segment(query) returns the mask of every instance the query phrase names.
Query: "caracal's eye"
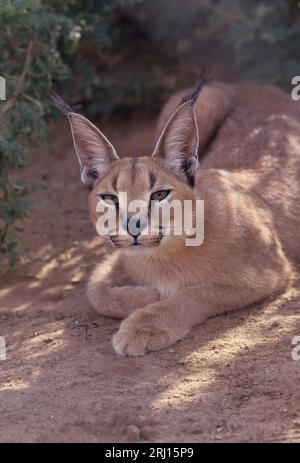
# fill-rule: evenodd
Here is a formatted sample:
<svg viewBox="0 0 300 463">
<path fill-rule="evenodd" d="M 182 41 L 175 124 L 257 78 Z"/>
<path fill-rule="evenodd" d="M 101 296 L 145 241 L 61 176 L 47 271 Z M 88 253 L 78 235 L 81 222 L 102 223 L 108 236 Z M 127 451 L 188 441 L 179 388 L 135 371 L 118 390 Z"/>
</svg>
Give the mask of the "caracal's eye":
<svg viewBox="0 0 300 463">
<path fill-rule="evenodd" d="M 116 205 L 118 205 L 118 197 L 116 195 L 112 194 L 99 194 L 100 198 L 106 202 L 111 204 L 112 203 Z"/>
<path fill-rule="evenodd" d="M 152 194 L 150 200 L 156 201 L 160 201 L 166 198 L 169 194 L 171 190 L 160 190 L 153 193 Z"/>
</svg>

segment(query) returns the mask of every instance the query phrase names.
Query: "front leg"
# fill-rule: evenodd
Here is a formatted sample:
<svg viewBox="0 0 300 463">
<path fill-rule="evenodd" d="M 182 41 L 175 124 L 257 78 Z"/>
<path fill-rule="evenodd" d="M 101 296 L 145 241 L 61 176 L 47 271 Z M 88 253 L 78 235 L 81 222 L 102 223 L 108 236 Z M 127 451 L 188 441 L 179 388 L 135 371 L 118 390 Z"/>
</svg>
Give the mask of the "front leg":
<svg viewBox="0 0 300 463">
<path fill-rule="evenodd" d="M 114 256 L 111 256 L 102 263 L 96 267 L 89 280 L 87 290 L 87 297 L 94 308 L 99 314 L 110 317 L 117 318 L 127 318 L 134 310 L 160 300 L 160 295 L 157 290 L 149 287 L 137 285 L 128 275 L 121 259 L 114 259 Z"/>
<path fill-rule="evenodd" d="M 263 294 L 247 289 L 240 289 L 224 285 L 208 284 L 183 288 L 173 296 L 152 304 L 135 312 L 122 322 L 119 331 L 113 336 L 113 345 L 116 352 L 121 355 L 141 356 L 147 352 L 161 349 L 171 345 L 188 334 L 192 327 L 202 322 L 208 318 L 232 310 L 244 307 L 261 299 Z"/>
</svg>

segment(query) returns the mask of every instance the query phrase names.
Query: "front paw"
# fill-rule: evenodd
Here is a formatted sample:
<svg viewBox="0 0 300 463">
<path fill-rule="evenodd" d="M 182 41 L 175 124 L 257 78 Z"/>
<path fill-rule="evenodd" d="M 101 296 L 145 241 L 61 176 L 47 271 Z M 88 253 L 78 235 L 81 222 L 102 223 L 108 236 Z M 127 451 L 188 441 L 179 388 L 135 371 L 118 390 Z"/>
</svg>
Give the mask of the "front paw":
<svg viewBox="0 0 300 463">
<path fill-rule="evenodd" d="M 121 355 L 138 356 L 143 356 L 148 351 L 153 351 L 161 349 L 174 343 L 177 339 L 167 327 L 159 326 L 153 319 L 153 315 L 146 310 L 140 309 L 122 322 L 119 331 L 113 336 L 113 345 L 116 352 Z"/>
</svg>

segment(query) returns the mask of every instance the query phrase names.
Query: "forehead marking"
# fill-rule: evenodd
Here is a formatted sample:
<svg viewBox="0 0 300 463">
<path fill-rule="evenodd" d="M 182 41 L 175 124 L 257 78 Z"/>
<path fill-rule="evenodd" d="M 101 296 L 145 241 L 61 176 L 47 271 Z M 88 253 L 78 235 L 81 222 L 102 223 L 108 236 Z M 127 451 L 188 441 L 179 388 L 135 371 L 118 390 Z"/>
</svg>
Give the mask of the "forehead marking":
<svg viewBox="0 0 300 463">
<path fill-rule="evenodd" d="M 154 174 L 152 173 L 154 172 L 150 172 L 149 177 L 150 189 L 152 189 L 156 181 L 156 178 Z"/>
<path fill-rule="evenodd" d="M 134 184 L 136 175 L 136 165 L 138 160 L 136 158 L 132 158 L 131 165 L 131 180 L 132 184 Z"/>
</svg>

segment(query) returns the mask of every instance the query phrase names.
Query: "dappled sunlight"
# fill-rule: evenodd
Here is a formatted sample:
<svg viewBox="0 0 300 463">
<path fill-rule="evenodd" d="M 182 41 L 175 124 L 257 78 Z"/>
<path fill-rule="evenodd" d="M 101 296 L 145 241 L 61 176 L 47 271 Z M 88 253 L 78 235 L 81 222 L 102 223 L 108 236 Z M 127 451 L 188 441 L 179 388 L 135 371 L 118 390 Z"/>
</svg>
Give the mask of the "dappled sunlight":
<svg viewBox="0 0 300 463">
<path fill-rule="evenodd" d="M 293 126 L 297 127 L 297 122 L 296 122 L 294 117 L 288 116 L 287 114 L 283 113 L 279 114 L 275 114 L 268 117 L 267 116 L 267 121 L 271 121 L 272 122 L 277 121 L 281 122 L 286 121 Z"/>
<path fill-rule="evenodd" d="M 13 290 L 15 288 L 11 287 L 7 287 L 9 288 L 5 288 L 1 290 L 0 291 L 0 299 L 1 299 L 6 296 L 9 295 L 10 295 L 10 294 Z M 1 307 L 0 309 L 1 311 Z"/>
<path fill-rule="evenodd" d="M 248 329 L 249 323 L 247 319 L 245 322 L 240 324 L 238 328 L 235 327 L 226 331 L 223 336 L 208 342 L 205 346 L 205 355 L 207 355 L 207 349 L 210 353 L 209 361 L 213 364 L 215 363 L 229 361 L 239 353 L 245 349 L 250 349 L 266 342 L 263 333 L 261 329 L 257 329 L 254 337 L 253 332 L 249 333 Z M 201 347 L 191 354 L 189 354 L 183 359 L 186 363 L 190 361 L 190 356 L 196 357 L 197 361 L 201 362 L 204 354 Z M 232 339 L 234 339 L 235 343 L 232 343 Z"/>
<path fill-rule="evenodd" d="M 42 285 L 44 280 L 46 280 L 52 272 L 66 270 L 72 270 L 75 265 L 83 261 L 83 255 L 75 255 L 76 249 L 74 249 L 65 251 L 54 257 L 49 261 L 44 263 L 40 270 L 35 275 L 36 280 L 28 285 L 29 288 L 36 288 Z"/>
<path fill-rule="evenodd" d="M 64 273 L 64 279 L 73 282 L 81 281 L 85 278 L 86 268 L 90 265 L 88 255 L 97 258 L 103 254 L 103 241 L 97 237 L 89 241 L 78 242 L 56 254 L 47 260 L 41 263 L 40 268 L 35 273 L 33 281 L 28 284 L 28 288 L 33 289 L 39 288 L 49 281 L 49 277 L 58 279 L 60 274 Z M 69 275 L 66 279 L 66 271 Z"/>
<path fill-rule="evenodd" d="M 64 347 L 65 343 L 66 342 L 62 339 L 56 339 L 50 342 L 52 343 L 50 344 L 47 343 L 47 350 L 39 350 L 36 352 L 31 353 L 27 356 L 29 360 L 33 360 L 37 358 L 42 357 L 46 355 L 53 354 Z M 42 341 L 40 342 L 46 342 L 47 338 Z"/>
<path fill-rule="evenodd" d="M 254 128 L 249 134 L 249 139 L 253 138 L 260 134 L 263 129 L 262 127 L 256 127 L 258 128 Z"/>
<path fill-rule="evenodd" d="M 96 274 L 97 274 L 97 278 L 99 281 L 103 280 L 108 277 L 114 265 L 119 257 L 119 253 L 118 252 L 114 252 L 114 253 L 108 256 L 107 257 L 101 264 L 101 265 L 97 267 Z"/>
<path fill-rule="evenodd" d="M 24 330 L 19 330 L 11 334 L 7 338 L 8 346 L 9 350 L 7 354 L 7 362 L 14 361 L 18 359 L 22 360 L 22 364 L 20 366 L 27 364 L 28 366 L 32 365 L 32 361 L 41 358 L 46 357 L 59 351 L 60 349 L 65 348 L 68 341 L 68 336 L 65 336 L 65 324 L 62 322 L 52 322 L 50 323 L 46 323 L 42 328 L 42 332 L 36 332 L 33 327 L 31 332 L 27 332 L 26 338 L 24 335 Z M 37 364 L 34 364 L 34 369 L 31 375 L 31 382 L 37 377 Z"/>
<path fill-rule="evenodd" d="M 38 334 L 38 333 L 33 337 L 29 340 L 27 341 L 25 345 L 28 343 L 28 347 L 29 346 L 42 343 L 43 342 L 46 340 L 50 339 L 53 341 L 57 341 L 57 338 L 61 337 L 63 335 L 64 331 L 64 328 L 53 331 L 47 331 L 46 333 Z"/>
<path fill-rule="evenodd" d="M 25 356 L 27 360 L 35 359 L 35 358 L 50 354 L 55 352 L 63 347 L 66 341 L 64 336 L 65 332 L 65 327 L 63 323 L 58 324 L 52 323 L 48 323 L 45 330 L 44 327 L 42 333 L 35 332 L 32 336 L 24 340 L 19 347 L 20 355 Z"/>
<path fill-rule="evenodd" d="M 244 322 L 223 332 L 222 336 L 209 340 L 203 345 L 186 354 L 181 358 L 180 363 L 185 365 L 189 365 L 189 370 L 194 372 L 171 381 L 172 385 L 159 395 L 155 399 L 151 404 L 156 408 L 163 408 L 172 405 L 178 408 L 185 407 L 191 402 L 199 400 L 204 400 L 214 382 L 219 379 L 220 368 L 233 361 L 241 354 L 269 343 L 269 338 L 266 332 L 267 326 L 263 323 L 256 327 L 255 332 L 249 330 L 249 321 L 247 318 Z M 164 382 L 168 383 L 169 378 L 165 377 Z"/>
<path fill-rule="evenodd" d="M 25 310 L 30 306 L 30 302 L 25 302 L 27 303 L 20 304 L 15 307 L 14 307 L 10 309 L 12 313 L 14 313 L 21 312 Z"/>
<path fill-rule="evenodd" d="M 205 392 L 215 380 L 219 369 L 220 364 L 233 360 L 238 353 L 246 348 L 250 348 L 259 345 L 265 341 L 258 334 L 254 340 L 252 334 L 248 336 L 246 331 L 247 323 L 245 322 L 241 333 L 241 327 L 237 330 L 235 327 L 229 330 L 221 337 L 207 342 L 206 345 L 194 350 L 182 358 L 182 362 L 189 365 L 195 372 L 181 378 L 154 400 L 153 405 L 157 407 L 163 407 L 170 404 L 180 407 L 184 407 L 190 402 L 205 397 Z M 233 345 L 231 341 L 234 337 L 237 342 Z M 201 374 L 201 380 L 199 377 L 199 371 Z"/>
<path fill-rule="evenodd" d="M 288 140 L 289 148 L 295 152 L 295 153 L 299 153 L 300 145 L 300 135 L 296 135 L 288 134 L 287 138 Z"/>
<path fill-rule="evenodd" d="M 40 271 L 36 274 L 36 281 L 34 281 L 27 286 L 30 288 L 36 288 L 41 286 L 42 284 L 42 280 L 46 279 L 48 275 L 58 267 L 56 260 L 57 259 L 53 259 L 49 262 L 44 264 Z"/>
<path fill-rule="evenodd" d="M 216 378 L 214 370 L 211 368 L 201 368 L 201 378 L 199 378 L 199 371 L 195 372 L 195 374 L 185 375 L 174 383 L 174 381 L 167 377 L 163 378 L 162 384 L 165 383 L 172 382 L 172 386 L 165 391 L 153 400 L 151 404 L 155 409 L 160 409 L 165 407 L 174 406 L 178 408 L 186 407 L 189 402 L 204 400 L 206 395 L 206 389 L 209 388 Z"/>
<path fill-rule="evenodd" d="M 72 272 L 72 274 L 70 278 L 70 282 L 73 283 L 79 282 L 84 280 L 85 278 L 85 274 L 86 274 L 85 270 L 81 270 L 79 267 L 76 271 Z"/>
<path fill-rule="evenodd" d="M 9 391 L 18 391 L 22 390 L 27 389 L 31 386 L 30 385 L 28 382 L 24 382 L 20 379 L 18 380 L 13 380 L 2 384 L 2 386 L 0 383 L 0 392 Z"/>
</svg>

